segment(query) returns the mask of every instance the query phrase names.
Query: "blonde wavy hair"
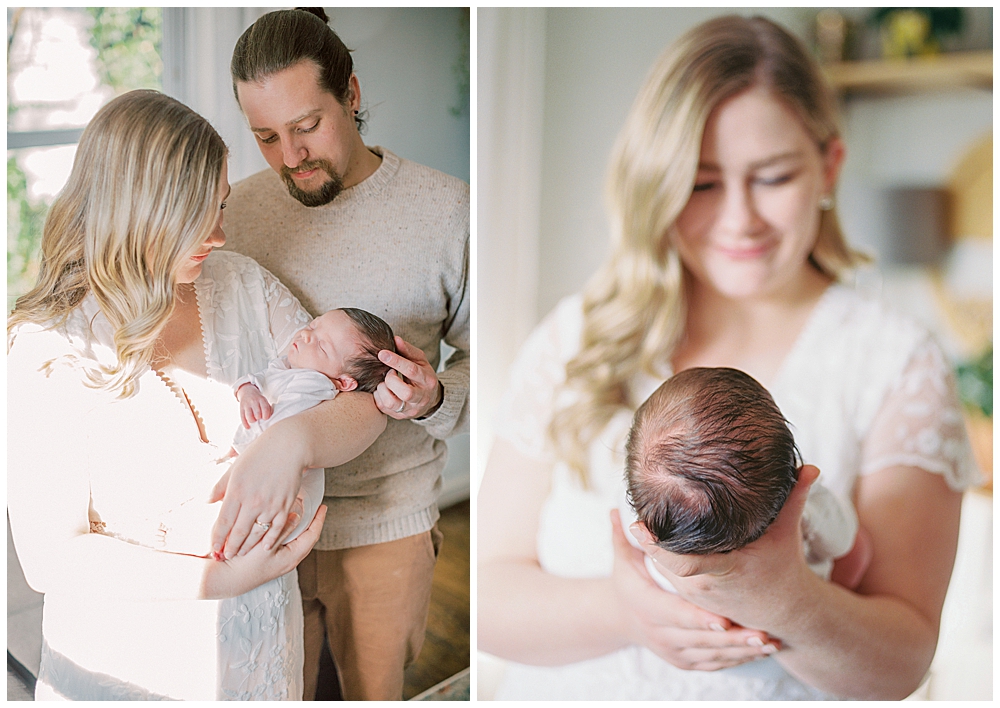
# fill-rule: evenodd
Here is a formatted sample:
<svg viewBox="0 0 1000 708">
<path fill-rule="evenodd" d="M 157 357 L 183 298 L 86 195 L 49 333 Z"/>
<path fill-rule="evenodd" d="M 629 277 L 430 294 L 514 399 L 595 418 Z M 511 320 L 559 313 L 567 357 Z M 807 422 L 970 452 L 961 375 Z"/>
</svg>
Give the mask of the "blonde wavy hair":
<svg viewBox="0 0 1000 708">
<path fill-rule="evenodd" d="M 69 180 L 49 211 L 42 235 L 40 272 L 34 288 L 18 300 L 8 320 L 8 348 L 12 342 L 14 328 L 23 323 L 35 323 L 49 329 L 61 325 L 88 293 L 92 293 L 112 328 L 118 364 L 85 369 L 91 385 L 128 397 L 135 393 L 137 380 L 153 362 L 155 342 L 174 309 L 176 275 L 186 259 L 206 241 L 218 218 L 219 183 L 227 148 L 219 135 L 205 119 L 180 102 L 156 91 L 136 90 L 114 98 L 97 113 L 82 134 Z"/>
<path fill-rule="evenodd" d="M 606 184 L 612 227 L 612 255 L 584 289 L 581 351 L 567 364 L 565 387 L 573 392 L 574 404 L 556 411 L 548 430 L 557 454 L 588 484 L 586 449 L 616 412 L 628 407 L 627 382 L 640 371 L 659 376 L 680 338 L 685 320 L 684 269 L 670 237 L 673 226 L 693 191 L 704 127 L 711 111 L 725 99 L 756 85 L 764 85 L 794 109 L 822 153 L 839 134 L 836 102 L 819 69 L 800 42 L 781 27 L 761 17 L 726 16 L 711 20 L 688 31 L 664 52 L 652 68 L 633 105 L 613 150 Z M 810 263 L 823 274 L 835 279 L 867 258 L 849 248 L 833 211 L 823 211 Z"/>
</svg>

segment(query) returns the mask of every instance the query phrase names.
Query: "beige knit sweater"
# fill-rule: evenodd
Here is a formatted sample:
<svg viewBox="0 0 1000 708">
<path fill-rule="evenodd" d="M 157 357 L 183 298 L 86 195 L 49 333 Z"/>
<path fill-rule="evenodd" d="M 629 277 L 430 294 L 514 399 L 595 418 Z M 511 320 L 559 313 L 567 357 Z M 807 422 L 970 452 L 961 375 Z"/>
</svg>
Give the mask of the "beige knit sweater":
<svg viewBox="0 0 1000 708">
<path fill-rule="evenodd" d="M 268 169 L 235 184 L 225 212 L 226 248 L 248 255 L 276 275 L 314 316 L 336 307 L 360 307 L 384 318 L 404 340 L 422 349 L 433 366 L 438 367 L 442 338 L 455 349 L 439 377 L 444 389 L 444 401 L 434 414 L 423 421 L 388 421 L 388 428 L 368 450 L 348 464 L 326 470 L 326 503 L 329 511 L 317 549 L 330 550 L 381 543 L 421 533 L 431 528 L 439 516 L 436 504 L 448 451 L 443 439 L 469 428 L 470 326 L 469 247 L 470 206 L 469 185 L 455 178 L 401 158 L 380 147 L 369 148 L 383 157 L 381 165 L 368 179 L 346 190 L 328 205 L 309 209 L 292 198 L 278 176 Z"/>
</svg>

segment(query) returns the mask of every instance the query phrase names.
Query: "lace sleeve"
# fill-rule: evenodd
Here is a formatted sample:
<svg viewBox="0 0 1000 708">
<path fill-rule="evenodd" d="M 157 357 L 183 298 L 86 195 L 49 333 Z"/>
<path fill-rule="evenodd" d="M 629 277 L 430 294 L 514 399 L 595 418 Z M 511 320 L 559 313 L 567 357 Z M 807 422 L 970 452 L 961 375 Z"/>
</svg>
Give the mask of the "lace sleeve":
<svg viewBox="0 0 1000 708">
<path fill-rule="evenodd" d="M 278 353 L 283 355 L 295 334 L 312 319 L 293 294 L 273 275 L 265 269 L 261 268 L 262 275 L 264 280 L 264 293 L 267 304 L 270 328 Z"/>
<path fill-rule="evenodd" d="M 507 388 L 498 407 L 494 422 L 494 429 L 497 436 L 511 442 L 523 454 L 536 459 L 547 459 L 551 452 L 547 432 L 555 407 L 558 386 L 565 380 L 565 365 L 575 354 L 579 344 L 581 317 L 578 299 L 571 299 L 564 302 L 535 329 L 523 346 L 511 367 Z"/>
<path fill-rule="evenodd" d="M 958 401 L 953 377 L 941 349 L 928 337 L 915 350 L 895 386 L 890 390 L 865 439 L 862 452 L 861 474 L 868 475 L 892 466 L 911 466 L 944 476 L 952 489 L 960 491 L 981 482 L 981 475 L 974 462 Z"/>
</svg>

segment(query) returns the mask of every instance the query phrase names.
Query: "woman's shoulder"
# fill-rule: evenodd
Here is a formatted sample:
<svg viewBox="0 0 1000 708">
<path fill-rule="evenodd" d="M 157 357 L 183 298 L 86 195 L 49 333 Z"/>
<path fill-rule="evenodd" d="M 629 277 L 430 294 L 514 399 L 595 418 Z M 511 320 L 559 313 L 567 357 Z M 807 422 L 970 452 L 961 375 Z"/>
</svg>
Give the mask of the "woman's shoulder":
<svg viewBox="0 0 1000 708">
<path fill-rule="evenodd" d="M 277 278 L 253 259 L 237 252 L 216 250 L 204 261 L 202 273 L 195 284 L 203 309 L 211 310 L 234 299 L 252 302 L 258 305 L 271 300 L 280 284 Z"/>
<path fill-rule="evenodd" d="M 204 262 L 201 279 L 207 278 L 217 280 L 229 273 L 241 276 L 256 276 L 267 271 L 252 258 L 233 251 L 226 251 L 215 249 Z"/>
<path fill-rule="evenodd" d="M 927 328 L 912 317 L 896 310 L 876 295 L 847 285 L 833 285 L 818 305 L 807 342 L 815 348 L 813 354 L 826 360 L 866 370 L 881 369 L 891 372 L 900 370 L 919 348 L 934 340 Z"/>
<path fill-rule="evenodd" d="M 834 405 L 849 411 L 854 426 L 862 430 L 868 425 L 889 392 L 898 386 L 910 362 L 922 352 L 937 348 L 930 331 L 914 319 L 895 310 L 877 296 L 847 285 L 833 285 L 824 295 L 787 364 L 779 389 L 784 399 L 808 401 L 808 408 L 817 410 Z"/>
<path fill-rule="evenodd" d="M 67 357 L 73 360 L 89 359 L 106 365 L 114 362 L 113 334 L 107 321 L 101 313 L 92 295 L 87 295 L 79 305 L 69 312 L 64 320 L 39 323 L 26 322 L 16 326 L 10 331 L 8 338 L 9 364 L 35 358 L 52 359 Z"/>
<path fill-rule="evenodd" d="M 576 294 L 564 298 L 535 326 L 521 346 L 511 368 L 510 375 L 511 380 L 516 380 L 532 372 L 544 372 L 547 378 L 562 379 L 564 374 L 564 366 L 579 352 L 583 321 L 583 303 L 581 295 Z"/>
</svg>

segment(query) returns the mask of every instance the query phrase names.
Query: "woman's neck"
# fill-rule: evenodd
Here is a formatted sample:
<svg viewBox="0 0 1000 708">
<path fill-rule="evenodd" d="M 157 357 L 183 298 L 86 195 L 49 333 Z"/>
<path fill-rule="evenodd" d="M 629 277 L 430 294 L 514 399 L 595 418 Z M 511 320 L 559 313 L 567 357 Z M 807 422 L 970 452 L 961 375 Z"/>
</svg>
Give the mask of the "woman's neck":
<svg viewBox="0 0 1000 708">
<path fill-rule="evenodd" d="M 676 371 L 697 366 L 726 366 L 743 370 L 766 386 L 771 382 L 794 344 L 814 307 L 832 280 L 807 265 L 801 274 L 790 286 L 773 293 L 751 298 L 732 298 L 703 283 L 698 282 L 687 272 L 687 313 L 684 335 L 671 360 Z"/>
<path fill-rule="evenodd" d="M 175 308 L 157 341 L 157 357 L 153 364 L 155 369 L 166 372 L 179 369 L 204 377 L 207 376 L 207 370 L 200 315 L 193 285 L 178 285 Z"/>
</svg>

